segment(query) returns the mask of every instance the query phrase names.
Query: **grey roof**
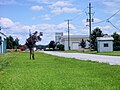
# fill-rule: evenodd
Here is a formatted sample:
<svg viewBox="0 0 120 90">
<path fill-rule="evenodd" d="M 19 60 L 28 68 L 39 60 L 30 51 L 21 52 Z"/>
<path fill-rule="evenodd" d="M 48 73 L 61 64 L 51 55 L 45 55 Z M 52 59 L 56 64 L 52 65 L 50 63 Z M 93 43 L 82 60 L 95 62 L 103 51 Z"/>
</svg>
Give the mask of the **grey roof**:
<svg viewBox="0 0 120 90">
<path fill-rule="evenodd" d="M 97 40 L 99 41 L 103 40 L 101 41 L 107 41 L 114 40 L 113 37 L 97 37 Z"/>
<path fill-rule="evenodd" d="M 89 36 L 87 35 L 70 35 L 70 38 L 89 38 Z M 68 35 L 63 35 L 62 38 L 68 38 Z"/>
</svg>

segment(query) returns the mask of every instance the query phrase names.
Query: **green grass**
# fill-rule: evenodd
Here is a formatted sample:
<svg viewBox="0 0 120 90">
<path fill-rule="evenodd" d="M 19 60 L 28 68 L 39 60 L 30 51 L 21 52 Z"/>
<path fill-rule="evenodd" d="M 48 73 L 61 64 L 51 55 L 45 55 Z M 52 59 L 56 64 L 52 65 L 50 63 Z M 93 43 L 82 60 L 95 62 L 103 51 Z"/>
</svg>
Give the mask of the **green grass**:
<svg viewBox="0 0 120 90">
<path fill-rule="evenodd" d="M 94 62 L 86 61 L 81 61 L 73 59 L 59 57 L 45 54 L 41 53 L 37 53 L 35 54 L 36 58 L 36 60 L 29 60 L 29 53 L 9 53 L 1 56 L 0 54 L 0 63 L 5 64 L 5 65 L 0 71 L 0 90 L 120 90 L 120 66 L 111 66 L 107 64 Z M 6 65 L 5 61 L 9 63 Z"/>
<path fill-rule="evenodd" d="M 88 51 L 83 51 L 85 52 L 82 51 L 72 50 L 68 50 L 63 52 L 70 53 L 80 53 L 93 54 L 103 55 L 116 56 L 120 56 L 120 51 L 107 52 L 103 52 L 91 51 L 92 52 Z"/>
</svg>

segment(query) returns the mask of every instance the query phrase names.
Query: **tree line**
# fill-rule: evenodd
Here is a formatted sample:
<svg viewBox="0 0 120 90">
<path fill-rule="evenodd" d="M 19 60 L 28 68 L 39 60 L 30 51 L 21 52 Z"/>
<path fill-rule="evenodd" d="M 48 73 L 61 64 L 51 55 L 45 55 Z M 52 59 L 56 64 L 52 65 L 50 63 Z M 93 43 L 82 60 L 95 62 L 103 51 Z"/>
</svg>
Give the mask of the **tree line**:
<svg viewBox="0 0 120 90">
<path fill-rule="evenodd" d="M 7 48 L 8 49 L 16 49 L 19 45 L 19 39 L 17 38 L 15 39 L 11 36 L 10 36 L 6 38 Z"/>
</svg>

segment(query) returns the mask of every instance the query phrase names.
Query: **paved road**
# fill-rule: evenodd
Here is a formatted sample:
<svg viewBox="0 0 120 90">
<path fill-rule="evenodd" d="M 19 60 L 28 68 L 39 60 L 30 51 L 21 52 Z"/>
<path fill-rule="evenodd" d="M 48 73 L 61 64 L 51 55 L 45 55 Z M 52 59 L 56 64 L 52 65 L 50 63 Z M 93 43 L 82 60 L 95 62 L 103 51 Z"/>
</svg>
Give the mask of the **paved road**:
<svg viewBox="0 0 120 90">
<path fill-rule="evenodd" d="M 108 63 L 111 65 L 120 65 L 120 56 L 112 56 L 98 55 L 90 54 L 76 53 L 66 53 L 62 52 L 48 51 L 40 51 L 42 52 L 53 55 L 58 56 L 69 58 L 74 58 L 80 60 L 88 60 L 95 61 L 99 62 Z"/>
</svg>

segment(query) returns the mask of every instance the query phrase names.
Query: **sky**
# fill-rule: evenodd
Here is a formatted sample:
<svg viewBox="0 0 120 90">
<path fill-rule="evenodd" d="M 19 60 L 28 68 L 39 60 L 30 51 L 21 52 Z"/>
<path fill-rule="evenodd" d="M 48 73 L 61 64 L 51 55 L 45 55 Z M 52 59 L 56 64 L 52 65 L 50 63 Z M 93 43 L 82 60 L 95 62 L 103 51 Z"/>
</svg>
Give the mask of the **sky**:
<svg viewBox="0 0 120 90">
<path fill-rule="evenodd" d="M 120 7 L 120 0 L 0 0 L 0 27 L 2 27 L 1 32 L 5 33 L 8 37 L 10 35 L 14 37 L 15 38 L 19 38 L 20 45 L 21 44 L 25 44 L 26 39 L 29 37 L 29 30 L 32 33 L 36 32 L 34 31 L 43 32 L 42 41 L 38 42 L 37 44 L 47 45 L 51 40 L 55 40 L 55 32 L 63 32 L 64 35 L 67 35 L 67 24 L 66 20 L 70 19 L 70 34 L 73 35 L 89 35 L 89 29 L 88 22 L 86 22 L 86 20 L 88 17 L 88 4 L 91 3 L 92 5 L 92 17 L 94 20 L 94 22 L 92 22 L 92 30 L 98 27 L 101 29 L 104 34 L 108 34 L 111 35 L 115 32 L 119 33 L 120 35 L 120 11 L 119 13 Z M 109 20 L 111 22 L 107 22 L 109 17 L 111 17 Z M 113 17 L 110 16 L 114 15 Z M 104 22 L 100 22 L 103 21 L 104 19 Z"/>
</svg>

